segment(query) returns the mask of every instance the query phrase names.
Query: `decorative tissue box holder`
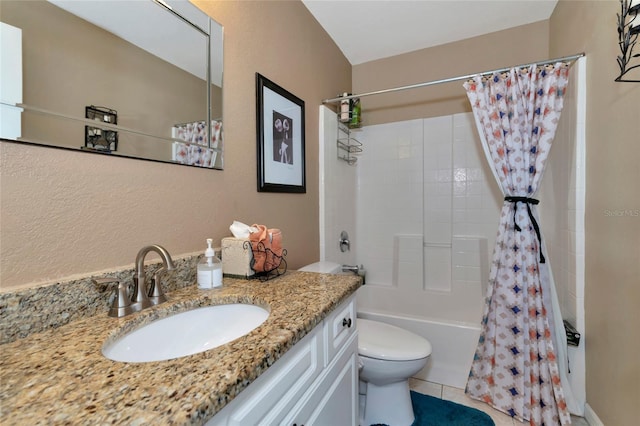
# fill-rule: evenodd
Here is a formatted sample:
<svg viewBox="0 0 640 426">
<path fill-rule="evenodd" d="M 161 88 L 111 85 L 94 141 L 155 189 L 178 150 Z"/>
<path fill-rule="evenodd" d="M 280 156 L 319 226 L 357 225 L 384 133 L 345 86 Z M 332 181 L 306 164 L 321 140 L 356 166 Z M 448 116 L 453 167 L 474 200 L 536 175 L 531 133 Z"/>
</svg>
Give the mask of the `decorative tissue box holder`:
<svg viewBox="0 0 640 426">
<path fill-rule="evenodd" d="M 253 255 L 251 243 L 248 238 L 242 238 L 226 237 L 222 239 L 222 253 L 223 275 L 235 278 L 251 278 L 256 272 L 250 268 L 253 260 Z"/>
</svg>

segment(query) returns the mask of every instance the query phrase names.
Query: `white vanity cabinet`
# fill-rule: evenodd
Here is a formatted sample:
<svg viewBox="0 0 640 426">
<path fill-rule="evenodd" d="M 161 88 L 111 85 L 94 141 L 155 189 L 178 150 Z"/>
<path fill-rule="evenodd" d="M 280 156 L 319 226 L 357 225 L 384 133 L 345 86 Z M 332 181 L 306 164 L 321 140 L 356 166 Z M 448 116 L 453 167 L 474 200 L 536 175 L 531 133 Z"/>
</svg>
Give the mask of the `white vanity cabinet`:
<svg viewBox="0 0 640 426">
<path fill-rule="evenodd" d="M 281 424 L 292 426 L 305 426 L 316 425 L 320 426 L 357 425 L 358 419 L 357 402 L 358 384 L 357 335 L 354 334 L 345 348 L 328 367 L 325 374 L 298 402 L 294 408 Z"/>
<path fill-rule="evenodd" d="M 351 296 L 292 348 L 239 395 L 211 419 L 206 425 L 227 426 L 248 426 L 257 425 L 317 426 L 358 425 L 358 356 L 355 296 Z"/>
</svg>

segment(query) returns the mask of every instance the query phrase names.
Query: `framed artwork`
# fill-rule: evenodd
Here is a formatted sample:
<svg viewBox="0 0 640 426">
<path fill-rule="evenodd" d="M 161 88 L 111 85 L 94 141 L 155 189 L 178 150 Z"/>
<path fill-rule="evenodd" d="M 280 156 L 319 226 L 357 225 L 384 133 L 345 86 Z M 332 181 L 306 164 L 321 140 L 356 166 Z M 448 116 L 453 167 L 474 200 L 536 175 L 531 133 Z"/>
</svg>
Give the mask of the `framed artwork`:
<svg viewBox="0 0 640 426">
<path fill-rule="evenodd" d="M 305 102 L 258 73 L 256 73 L 257 172 L 258 182 L 258 192 L 306 193 L 305 166 Z"/>
<path fill-rule="evenodd" d="M 105 152 L 117 151 L 118 141 L 118 132 L 110 129 L 103 129 L 99 127 L 85 126 L 85 147 Z M 91 105 L 85 107 L 85 118 L 114 125 L 117 125 L 117 111 L 108 108 Z"/>
</svg>

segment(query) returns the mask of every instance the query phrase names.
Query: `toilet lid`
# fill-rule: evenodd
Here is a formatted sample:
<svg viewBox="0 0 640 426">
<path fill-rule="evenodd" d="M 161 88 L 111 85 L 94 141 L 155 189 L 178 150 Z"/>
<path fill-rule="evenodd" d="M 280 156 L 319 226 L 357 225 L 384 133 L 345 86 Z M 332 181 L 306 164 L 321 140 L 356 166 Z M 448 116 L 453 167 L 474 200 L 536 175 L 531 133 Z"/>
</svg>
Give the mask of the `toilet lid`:
<svg viewBox="0 0 640 426">
<path fill-rule="evenodd" d="M 385 323 L 358 318 L 357 321 L 359 355 L 382 360 L 405 361 L 414 360 L 424 358 L 430 355 L 432 350 L 430 342 L 422 337 L 407 330 Z"/>
</svg>

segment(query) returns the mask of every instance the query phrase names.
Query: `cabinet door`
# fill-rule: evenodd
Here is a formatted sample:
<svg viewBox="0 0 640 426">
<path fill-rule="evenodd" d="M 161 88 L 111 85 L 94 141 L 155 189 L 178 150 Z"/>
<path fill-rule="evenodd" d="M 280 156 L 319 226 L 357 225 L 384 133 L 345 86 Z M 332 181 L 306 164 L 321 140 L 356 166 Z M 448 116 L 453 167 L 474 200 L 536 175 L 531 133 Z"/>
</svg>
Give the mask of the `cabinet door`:
<svg viewBox="0 0 640 426">
<path fill-rule="evenodd" d="M 266 426 L 278 424 L 296 405 L 301 395 L 316 382 L 323 369 L 322 350 L 323 344 L 321 327 L 317 327 L 265 372 L 253 383 L 211 419 L 207 422 L 207 426 Z"/>
<path fill-rule="evenodd" d="M 358 378 L 357 345 L 357 332 L 351 338 L 347 344 L 329 367 L 316 388 L 311 390 L 294 410 L 294 414 L 285 420 L 282 424 L 300 426 L 337 426 L 356 426 L 358 422 Z"/>
</svg>

